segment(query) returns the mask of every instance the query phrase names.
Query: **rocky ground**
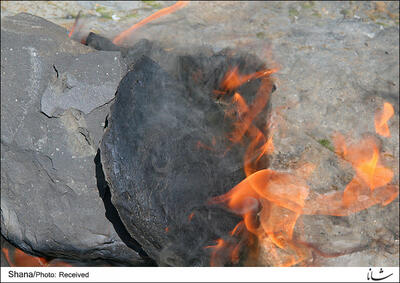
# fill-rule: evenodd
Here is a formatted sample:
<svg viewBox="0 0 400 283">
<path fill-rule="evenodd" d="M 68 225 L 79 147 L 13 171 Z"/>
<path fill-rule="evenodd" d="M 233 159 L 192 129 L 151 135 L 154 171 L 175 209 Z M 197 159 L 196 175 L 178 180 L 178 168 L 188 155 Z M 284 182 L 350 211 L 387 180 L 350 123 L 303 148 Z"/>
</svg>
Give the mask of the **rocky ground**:
<svg viewBox="0 0 400 283">
<path fill-rule="evenodd" d="M 387 101 L 394 106 L 395 114 L 388 124 L 392 134 L 390 138 L 381 138 L 381 148 L 385 155 L 384 164 L 395 172 L 399 172 L 399 22 L 398 1 L 366 2 L 349 1 L 345 2 L 306 1 L 300 2 L 193 2 L 175 13 L 154 21 L 137 30 L 124 44 L 131 45 L 143 38 L 159 41 L 165 49 L 180 52 L 190 52 L 201 46 L 209 46 L 215 53 L 226 47 L 235 47 L 255 54 L 270 64 L 279 66 L 280 70 L 275 76 L 277 88 L 271 99 L 271 109 L 282 109 L 277 115 L 279 122 L 279 129 L 274 137 L 275 153 L 271 158 L 271 169 L 294 170 L 303 161 L 312 162 L 318 167 L 311 177 L 312 189 L 321 193 L 333 190 L 342 190 L 355 173 L 348 167 L 346 171 L 339 166 L 338 158 L 332 151 L 332 133 L 337 132 L 349 134 L 356 139 L 366 134 L 375 135 L 373 119 L 375 112 Z M 399 246 L 399 198 L 385 207 L 375 206 L 356 214 L 344 217 L 326 216 L 303 216 L 306 238 L 328 252 L 340 251 L 344 248 L 366 247 L 361 251 L 349 255 L 321 260 L 318 264 L 332 266 L 398 266 Z M 54 1 L 25 3 L 9 1 L 1 1 L 2 18 L 22 12 L 26 12 L 43 17 L 70 30 L 80 10 L 83 21 L 82 32 L 92 31 L 111 38 L 135 23 L 158 10 L 174 3 L 157 1 L 123 2 L 110 2 L 80 1 L 72 2 Z M 80 118 L 71 110 L 52 123 L 77 123 L 75 131 L 85 126 L 79 125 Z M 21 138 L 14 141 L 26 147 L 31 145 Z M 85 114 L 96 115 L 96 109 L 89 108 Z M 399 177 L 396 173 L 392 184 L 399 184 Z M 47 160 L 38 160 L 39 164 L 48 164 Z M 23 114 L 30 109 L 20 108 Z M 94 151 L 87 156 L 94 158 Z"/>
</svg>

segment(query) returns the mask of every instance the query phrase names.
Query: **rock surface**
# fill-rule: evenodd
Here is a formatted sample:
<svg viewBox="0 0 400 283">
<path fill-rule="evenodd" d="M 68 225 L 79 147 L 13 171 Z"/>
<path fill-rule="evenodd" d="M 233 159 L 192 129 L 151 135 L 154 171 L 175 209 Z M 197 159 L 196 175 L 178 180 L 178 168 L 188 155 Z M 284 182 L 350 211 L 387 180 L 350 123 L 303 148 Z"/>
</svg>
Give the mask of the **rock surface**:
<svg viewBox="0 0 400 283">
<path fill-rule="evenodd" d="M 50 117 L 57 116 L 57 113 L 62 113 L 69 108 L 73 108 L 87 114 L 96 108 L 102 106 L 110 101 L 114 97 L 114 93 L 125 70 L 124 66 L 121 66 L 120 52 L 96 52 L 75 56 L 58 56 L 53 65 L 55 76 L 50 82 L 41 99 L 41 111 Z"/>
<path fill-rule="evenodd" d="M 110 221 L 106 217 L 106 209 L 102 200 L 105 192 L 99 192 L 95 160 L 98 145 L 103 133 L 104 123 L 109 110 L 108 104 L 115 94 L 115 86 L 121 78 L 124 68 L 119 61 L 118 54 L 97 52 L 68 38 L 66 30 L 41 18 L 27 14 L 21 14 L 2 19 L 1 36 L 1 80 L 1 233 L 8 240 L 25 251 L 40 256 L 71 258 L 80 260 L 103 259 L 130 265 L 147 264 L 139 254 L 140 246 L 136 251 L 130 248 L 123 242 Z M 71 100 L 69 94 L 57 100 L 50 99 L 46 90 L 53 82 L 62 80 L 65 74 L 67 85 L 71 75 L 77 76 L 79 87 L 82 92 L 79 106 L 75 97 Z M 41 99 L 46 106 L 45 113 L 49 109 L 64 109 L 58 112 L 57 118 L 49 118 L 41 112 Z M 98 78 L 109 78 L 107 87 L 101 88 Z M 96 83 L 98 88 L 96 92 L 86 92 Z M 55 114 L 49 110 L 48 115 Z"/>
<path fill-rule="evenodd" d="M 237 217 L 215 206 L 207 205 L 209 198 L 223 193 L 244 177 L 243 171 L 241 147 L 233 146 L 228 154 L 224 154 L 228 145 L 226 136 L 233 125 L 224 120 L 226 112 L 222 97 L 219 102 L 211 92 L 218 87 L 221 77 L 215 74 L 224 74 L 231 65 L 241 65 L 244 71 L 257 71 L 264 65 L 253 57 L 245 59 L 239 55 L 231 56 L 228 51 L 210 57 L 192 56 L 176 57 L 179 72 L 171 75 L 145 55 L 132 64 L 132 70 L 124 78 L 119 86 L 109 119 L 108 129 L 102 140 L 101 149 L 101 158 L 106 178 L 111 187 L 112 200 L 129 232 L 141 244 L 143 248 L 159 265 L 176 266 L 209 266 L 210 251 L 204 248 L 214 244 L 215 240 L 228 234 L 238 221 Z M 258 88 L 259 82 L 253 81 L 242 92 L 252 98 Z M 191 76 L 196 72 L 200 79 L 196 80 Z M 200 147 L 199 143 L 210 146 Z"/>
<path fill-rule="evenodd" d="M 271 109 L 282 109 L 276 112 L 277 133 L 274 139 L 276 150 L 271 159 L 271 169 L 290 170 L 297 168 L 302 162 L 310 162 L 318 166 L 309 181 L 312 191 L 323 194 L 327 192 L 342 191 L 355 174 L 349 163 L 344 162 L 332 152 L 333 143 L 332 138 L 334 133 L 339 132 L 349 136 L 356 142 L 366 135 L 372 135 L 380 140 L 383 163 L 395 173 L 391 184 L 399 184 L 399 84 L 399 46 L 398 25 L 384 28 L 372 23 L 363 22 L 358 19 L 326 19 L 315 24 L 315 20 L 300 15 L 298 22 L 287 27 L 268 30 L 265 34 L 267 38 L 273 38 L 277 32 L 282 32 L 282 36 L 273 39 L 272 52 L 282 68 L 277 74 L 277 90 L 271 98 Z M 304 238 L 314 243 L 324 251 L 332 253 L 343 252 L 348 249 L 363 248 L 359 252 L 334 258 L 319 258 L 317 264 L 331 266 L 371 266 L 380 265 L 395 266 L 399 264 L 399 197 L 386 207 L 377 205 L 358 213 L 343 217 L 329 216 L 304 216 Z M 374 133 L 374 114 L 383 107 L 385 100 L 394 106 L 395 114 L 389 122 L 391 137 L 386 139 Z"/>
</svg>

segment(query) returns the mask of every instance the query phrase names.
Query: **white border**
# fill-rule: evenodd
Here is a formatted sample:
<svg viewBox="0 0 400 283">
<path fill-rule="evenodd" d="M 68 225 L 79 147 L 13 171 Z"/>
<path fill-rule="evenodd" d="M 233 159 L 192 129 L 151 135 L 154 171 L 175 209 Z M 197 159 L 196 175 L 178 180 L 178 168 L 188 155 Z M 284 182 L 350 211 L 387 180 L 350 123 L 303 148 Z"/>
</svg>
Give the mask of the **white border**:
<svg viewBox="0 0 400 283">
<path fill-rule="evenodd" d="M 382 273 L 379 273 L 381 267 L 360 267 L 259 267 L 196 267 L 91 267 L 41 267 L 37 268 L 25 267 L 1 267 L 1 282 L 374 282 L 370 277 L 372 270 L 372 277 L 378 279 L 393 273 L 393 275 L 379 282 L 399 282 L 399 267 L 383 267 Z M 45 274 L 55 274 L 54 278 L 47 278 L 42 275 L 34 278 L 27 277 L 23 278 L 10 278 L 10 272 L 35 272 Z M 81 273 L 88 274 L 90 278 L 59 278 L 59 272 L 70 273 L 68 274 Z"/>
</svg>

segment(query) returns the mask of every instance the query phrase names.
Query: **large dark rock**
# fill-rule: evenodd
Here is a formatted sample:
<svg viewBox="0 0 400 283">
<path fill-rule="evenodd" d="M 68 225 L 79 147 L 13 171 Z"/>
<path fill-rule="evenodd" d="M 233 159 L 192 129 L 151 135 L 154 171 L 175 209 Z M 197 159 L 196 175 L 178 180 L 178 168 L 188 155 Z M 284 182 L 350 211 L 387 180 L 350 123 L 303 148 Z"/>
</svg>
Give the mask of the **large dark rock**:
<svg viewBox="0 0 400 283">
<path fill-rule="evenodd" d="M 125 69 L 120 60 L 119 52 L 99 52 L 73 41 L 68 38 L 66 30 L 41 18 L 26 14 L 20 14 L 2 19 L 1 34 L 1 185 L 1 233 L 10 242 L 27 252 L 42 256 L 73 258 L 82 260 L 103 259 L 130 265 L 147 264 L 139 254 L 140 248 L 124 229 L 123 224 L 114 219 L 116 213 L 109 204 L 109 194 L 101 183 L 101 175 L 95 176 L 99 166 L 94 163 L 98 145 L 103 133 L 104 123 L 109 110 L 109 102 L 114 96 L 117 85 Z M 120 238 L 130 241 L 130 249 Z M 54 116 L 59 118 L 49 118 L 43 112 L 50 116 Z M 89 91 L 92 87 L 97 91 Z M 107 217 L 114 220 L 110 222 Z"/>
<path fill-rule="evenodd" d="M 179 266 L 208 266 L 211 252 L 206 246 L 214 245 L 216 239 L 226 237 L 239 220 L 236 216 L 215 206 L 208 205 L 207 201 L 213 196 L 223 194 L 244 178 L 242 165 L 243 147 L 230 144 L 226 136 L 232 127 L 225 115 L 227 107 L 226 99 L 232 99 L 229 94 L 219 100 L 211 91 L 218 88 L 222 77 L 230 67 L 239 65 L 242 73 L 259 70 L 264 65 L 253 56 L 235 55 L 233 51 L 227 50 L 211 57 L 202 55 L 192 56 L 176 56 L 175 68 L 165 67 L 176 71 L 171 73 L 167 72 L 152 60 L 145 56 L 138 59 L 120 83 L 108 122 L 108 128 L 101 143 L 101 159 L 107 180 L 110 185 L 113 202 L 129 232 L 142 246 L 145 251 L 160 265 Z M 251 99 L 260 85 L 259 80 L 255 80 L 243 87 L 240 92 Z M 211 148 L 198 146 L 199 142 Z"/>
</svg>

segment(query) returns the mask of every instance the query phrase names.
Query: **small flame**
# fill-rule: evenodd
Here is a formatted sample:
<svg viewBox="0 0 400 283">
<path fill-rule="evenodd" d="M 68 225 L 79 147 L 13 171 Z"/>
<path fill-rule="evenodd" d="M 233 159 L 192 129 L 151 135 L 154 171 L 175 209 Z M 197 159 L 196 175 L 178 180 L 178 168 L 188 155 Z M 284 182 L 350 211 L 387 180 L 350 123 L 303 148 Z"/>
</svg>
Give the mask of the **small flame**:
<svg viewBox="0 0 400 283">
<path fill-rule="evenodd" d="M 32 256 L 25 253 L 21 250 L 19 249 L 15 249 L 12 259 L 7 248 L 2 248 L 2 251 L 10 267 L 36 267 L 47 266 L 48 264 L 47 260 L 45 258 L 37 257 Z"/>
<path fill-rule="evenodd" d="M 54 266 L 65 267 L 69 267 L 73 266 L 69 264 L 58 260 L 48 260 L 42 257 L 38 257 L 32 256 L 26 253 L 19 249 L 15 248 L 14 253 L 13 251 L 12 256 L 10 256 L 9 249 L 5 248 L 2 248 L 2 252 L 4 256 L 10 267 L 49 267 Z"/>
<path fill-rule="evenodd" d="M 207 246 L 204 248 L 209 249 L 213 250 L 212 251 L 210 261 L 210 266 L 219 266 L 219 258 L 218 253 L 222 250 L 227 247 L 227 246 L 226 242 L 222 239 L 221 238 L 216 240 L 216 245 L 211 246 Z"/>
<path fill-rule="evenodd" d="M 172 13 L 188 5 L 189 1 L 179 1 L 173 5 L 169 7 L 164 8 L 158 11 L 146 18 L 135 24 L 128 29 L 122 32 L 114 38 L 113 42 L 115 45 L 119 45 L 129 36 L 137 29 L 146 24 L 158 18 Z"/>
<path fill-rule="evenodd" d="M 79 11 L 74 23 L 69 33 L 68 37 L 71 38 L 72 38 L 73 35 L 76 31 L 77 30 L 81 28 L 83 24 L 80 24 L 78 27 L 78 23 L 80 19 L 81 11 Z"/>
<path fill-rule="evenodd" d="M 266 154 L 270 154 L 273 153 L 274 150 L 273 137 L 271 134 L 267 141 L 261 148 L 261 152 L 256 161 L 258 161 L 262 156 Z"/>
<path fill-rule="evenodd" d="M 271 80 L 267 78 L 263 78 L 261 81 L 261 85 L 257 93 L 252 105 L 248 106 L 244 100 L 239 93 L 235 93 L 233 97 L 233 104 L 236 109 L 236 111 L 238 118 L 234 123 L 234 129 L 230 136 L 230 140 L 234 143 L 240 142 L 247 131 L 251 131 L 250 135 L 257 137 L 258 131 L 252 125 L 253 121 L 258 115 L 265 107 L 269 99 L 269 97 L 273 87 Z"/>
<path fill-rule="evenodd" d="M 211 151 L 215 151 L 214 150 L 212 147 L 208 146 L 200 141 L 198 141 L 196 145 L 197 150 L 198 149 L 202 149 L 201 148 Z"/>
<path fill-rule="evenodd" d="M 194 216 L 194 213 L 193 212 L 188 216 L 188 220 L 191 221 Z"/>
<path fill-rule="evenodd" d="M 387 185 L 393 179 L 393 172 L 390 170 L 382 166 L 380 159 L 379 149 L 374 138 L 368 137 L 356 144 L 348 145 L 344 142 L 345 138 L 341 134 L 336 134 L 337 138 L 334 138 L 336 148 L 342 148 L 343 158 L 351 163 L 356 171 L 357 177 L 361 180 L 372 190 L 378 187 Z"/>
<path fill-rule="evenodd" d="M 389 185 L 394 175 L 393 171 L 385 167 L 381 163 L 381 158 L 378 146 L 374 138 L 368 137 L 356 143 L 350 145 L 346 143 L 345 137 L 340 134 L 335 134 L 334 139 L 336 151 L 343 158 L 351 163 L 356 173 L 354 177 L 342 192 L 329 193 L 311 198 L 308 202 L 303 214 L 322 214 L 340 216 L 344 216 L 361 211 L 379 203 L 383 206 L 387 205 L 397 197 L 399 190 L 398 186 L 393 185 Z"/>
<path fill-rule="evenodd" d="M 15 266 L 12 262 L 9 255 L 9 250 L 6 248 L 2 248 L 2 252 L 6 260 L 10 267 L 15 267 Z"/>
<path fill-rule="evenodd" d="M 385 102 L 382 110 L 377 112 L 375 115 L 375 129 L 378 134 L 384 137 L 389 137 L 391 136 L 389 128 L 387 123 L 394 114 L 394 110 L 393 106 L 389 103 Z"/>
<path fill-rule="evenodd" d="M 238 67 L 234 67 L 234 68 L 227 72 L 225 76 L 221 85 L 221 88 L 226 91 L 231 91 L 237 88 L 243 84 L 250 81 L 251 80 L 263 77 L 268 76 L 274 73 L 279 69 L 276 68 L 272 69 L 268 69 L 256 72 L 251 74 L 245 75 L 240 75 L 238 71 Z"/>
</svg>

